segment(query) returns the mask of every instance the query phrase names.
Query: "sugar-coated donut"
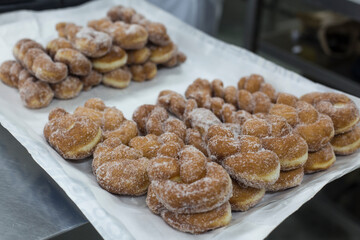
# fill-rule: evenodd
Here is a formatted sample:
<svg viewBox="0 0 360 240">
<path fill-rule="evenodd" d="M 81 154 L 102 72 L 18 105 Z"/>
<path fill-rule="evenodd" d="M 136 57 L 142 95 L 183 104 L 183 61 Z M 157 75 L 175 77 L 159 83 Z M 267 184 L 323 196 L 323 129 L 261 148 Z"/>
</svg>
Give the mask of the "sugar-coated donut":
<svg viewBox="0 0 360 240">
<path fill-rule="evenodd" d="M 335 134 L 338 134 L 346 132 L 353 128 L 359 120 L 359 111 L 357 107 L 353 101 L 344 94 L 338 93 L 328 93 L 312 92 L 314 93 L 309 93 L 302 96 L 301 100 L 305 101 L 313 105 L 320 112 L 327 115 L 332 119 L 334 126 Z"/>
<path fill-rule="evenodd" d="M 331 144 L 334 150 L 335 154 L 340 155 L 349 155 L 357 151 L 360 147 L 360 125 L 358 124 L 351 130 L 345 133 L 340 134 L 333 136 L 335 137 L 331 140 Z"/>
<path fill-rule="evenodd" d="M 181 52 L 177 52 L 171 59 L 164 63 L 162 63 L 162 66 L 169 68 L 171 68 L 179 65 L 180 64 L 185 62 L 187 58 L 185 54 Z"/>
<path fill-rule="evenodd" d="M 229 224 L 231 220 L 231 207 L 229 203 L 226 203 L 221 206 L 213 210 L 206 212 L 202 213 L 188 214 L 182 214 L 176 213 L 166 210 L 162 211 L 161 215 L 165 222 L 170 225 L 170 226 L 183 232 L 187 232 L 195 234 L 201 233 L 218 228 L 225 226 Z"/>
<path fill-rule="evenodd" d="M 204 107 L 206 106 L 208 102 L 212 92 L 211 85 L 209 81 L 205 79 L 197 78 L 193 83 L 188 86 L 185 92 L 185 95 L 186 99 L 194 99 L 199 107 Z"/>
<path fill-rule="evenodd" d="M 126 119 L 121 111 L 114 107 L 107 107 L 101 99 L 93 98 L 86 101 L 84 105 L 76 108 L 73 114 L 76 116 L 85 116 L 89 118 L 93 121 L 97 123 L 102 128 L 103 132 L 103 136 L 105 139 L 110 138 L 117 138 L 121 140 L 123 144 L 128 144 L 130 140 L 138 135 L 138 130 L 135 122 Z"/>
<path fill-rule="evenodd" d="M 11 87 L 18 88 L 19 75 L 23 68 L 18 62 L 12 60 L 8 60 L 8 61 L 3 62 L 0 67 L 0 80 L 5 84 Z"/>
<path fill-rule="evenodd" d="M 157 104 L 163 107 L 178 118 L 182 119 L 185 111 L 186 105 L 186 101 L 182 95 L 176 92 L 169 90 L 164 90 L 159 93 L 157 100 Z"/>
<path fill-rule="evenodd" d="M 94 153 L 93 167 L 93 171 L 96 176 L 98 182 L 101 187 L 110 192 L 115 194 L 137 196 L 145 194 L 150 183 L 147 173 L 147 167 L 150 162 L 147 158 L 142 157 L 142 153 L 125 145 L 124 145 L 120 139 L 116 138 L 107 138 L 103 143 L 98 144 Z"/>
<path fill-rule="evenodd" d="M 258 189 L 256 188 L 249 187 L 242 184 L 240 184 L 233 180 L 232 182 L 233 188 L 233 195 L 230 199 L 229 202 L 231 205 L 231 210 L 234 211 L 246 211 L 254 206 L 261 201 L 265 194 L 265 189 L 263 188 Z"/>
<path fill-rule="evenodd" d="M 87 59 L 80 51 L 70 48 L 62 48 L 57 51 L 54 57 L 54 61 L 61 62 L 67 65 L 70 73 L 79 76 L 86 76 L 90 73 L 92 65 L 91 64 L 90 60 Z"/>
<path fill-rule="evenodd" d="M 49 143 L 63 158 L 72 160 L 83 159 L 91 155 L 95 149 L 96 145 L 102 140 L 102 131 L 99 125 L 86 116 L 77 116 L 67 113 L 64 109 L 56 108 L 49 113 L 49 119 L 44 128 L 44 136 Z"/>
<path fill-rule="evenodd" d="M 300 185 L 303 179 L 304 173 L 304 168 L 299 168 L 288 171 L 280 171 L 280 175 L 278 180 L 273 184 L 267 187 L 265 191 L 270 191 L 272 192 L 279 191 L 294 187 Z"/>
<path fill-rule="evenodd" d="M 133 65 L 132 64 L 129 68 L 130 71 L 132 75 L 132 80 L 138 82 L 142 82 L 144 81 L 153 79 L 156 75 L 157 73 L 157 68 L 156 64 L 153 63 L 149 61 L 143 64 Z"/>
<path fill-rule="evenodd" d="M 177 46 L 173 43 L 171 43 L 165 46 L 150 46 L 151 53 L 150 57 L 150 61 L 154 62 L 156 64 L 162 64 L 168 62 L 172 57 L 176 55 L 177 51 Z"/>
<path fill-rule="evenodd" d="M 92 70 L 89 75 L 82 77 L 80 77 L 81 82 L 82 80 L 83 86 L 83 90 L 86 91 L 90 90 L 93 87 L 98 85 L 102 82 L 103 76 L 103 75 L 94 70 Z"/>
<path fill-rule="evenodd" d="M 69 40 L 65 39 L 66 38 L 59 37 L 54 39 L 47 43 L 46 50 L 51 57 L 54 57 L 58 50 L 65 48 L 74 48 L 72 44 Z"/>
<path fill-rule="evenodd" d="M 309 156 L 307 161 L 305 165 L 304 166 L 304 172 L 307 173 L 311 173 L 328 169 L 329 168 L 333 165 L 336 160 L 336 158 L 332 147 L 330 143 L 326 145 L 318 151 L 316 152 L 309 153 Z"/>
<path fill-rule="evenodd" d="M 118 68 L 118 69 L 112 71 L 104 74 L 103 77 L 102 83 L 107 86 L 108 86 L 121 89 L 124 88 L 128 87 L 130 83 L 132 75 L 128 70 L 122 68 Z"/>
<path fill-rule="evenodd" d="M 67 78 L 59 83 L 53 84 L 50 85 L 54 93 L 55 98 L 62 99 L 70 99 L 75 97 L 79 95 L 79 94 L 83 88 L 83 84 L 78 77 L 72 76 L 68 76 Z"/>
<path fill-rule="evenodd" d="M 125 65 L 128 57 L 126 52 L 124 50 L 117 46 L 113 45 L 110 51 L 105 55 L 99 58 L 96 58 L 92 59 L 93 68 L 97 71 L 103 73 L 112 71 Z"/>
<path fill-rule="evenodd" d="M 61 23 L 56 24 L 56 29 L 58 33 L 59 37 L 63 37 L 68 39 L 72 43 L 75 48 L 85 55 L 89 57 L 99 57 L 103 56 L 110 51 L 112 44 L 112 38 L 108 34 L 94 30 L 93 28 L 86 27 L 82 27 L 78 26 L 73 23 L 59 22 Z"/>
<path fill-rule="evenodd" d="M 149 58 L 151 54 L 151 52 L 149 48 L 147 47 L 142 48 L 137 50 L 128 50 L 127 52 L 128 56 L 127 60 L 127 64 L 142 64 L 146 62 Z"/>
</svg>

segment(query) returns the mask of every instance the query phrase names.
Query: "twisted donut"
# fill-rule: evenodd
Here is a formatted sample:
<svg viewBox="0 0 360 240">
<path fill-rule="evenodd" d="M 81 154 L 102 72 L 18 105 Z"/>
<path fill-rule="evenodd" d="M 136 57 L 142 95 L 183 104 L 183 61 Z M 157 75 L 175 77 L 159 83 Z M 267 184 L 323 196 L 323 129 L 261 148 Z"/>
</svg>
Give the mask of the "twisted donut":
<svg viewBox="0 0 360 240">
<path fill-rule="evenodd" d="M 128 87 L 130 83 L 132 75 L 130 71 L 126 68 L 119 68 L 109 72 L 105 73 L 103 76 L 102 83 L 105 85 L 116 88 L 122 89 Z"/>
<path fill-rule="evenodd" d="M 65 39 L 66 38 L 59 37 L 54 39 L 47 43 L 46 50 L 51 57 L 54 57 L 58 50 L 65 48 L 70 48 L 70 49 L 74 48 L 72 44 L 69 40 Z"/>
<path fill-rule="evenodd" d="M 18 88 L 19 75 L 21 71 L 23 68 L 18 62 L 11 60 L 10 60 L 3 62 L 0 66 L 0 80 L 5 84 L 11 87 Z"/>
<path fill-rule="evenodd" d="M 146 62 L 150 57 L 151 53 L 150 49 L 147 47 L 142 48 L 137 50 L 131 50 L 127 51 L 128 56 L 127 63 L 128 64 L 142 64 Z"/>
<path fill-rule="evenodd" d="M 280 175 L 278 180 L 273 184 L 267 187 L 265 191 L 269 191 L 273 192 L 285 190 L 300 185 L 303 179 L 304 173 L 304 169 L 305 168 L 301 167 L 296 169 L 288 171 L 280 171 Z"/>
<path fill-rule="evenodd" d="M 63 108 L 54 108 L 49 114 L 49 119 L 44 128 L 44 136 L 48 142 L 63 158 L 75 160 L 82 159 L 92 155 L 96 146 L 102 140 L 102 131 L 99 125 L 86 116 L 78 116 L 67 113 Z"/>
<path fill-rule="evenodd" d="M 102 19 L 89 21 L 87 26 L 99 31 L 104 32 L 110 35 L 112 38 L 113 43 L 124 49 L 129 50 L 139 49 L 143 48 L 146 44 L 148 39 L 148 33 L 145 28 L 140 25 L 136 24 L 128 24 L 124 22 L 111 22 L 107 17 Z"/>
<path fill-rule="evenodd" d="M 54 57 L 54 61 L 61 62 L 67 65 L 70 73 L 79 76 L 86 76 L 90 73 L 92 66 L 91 62 L 79 51 L 71 48 L 62 48 L 58 50 L 57 51 Z"/>
<path fill-rule="evenodd" d="M 246 186 L 242 184 L 240 184 L 236 181 L 232 179 L 233 191 L 233 195 L 229 200 L 230 205 L 231 203 L 231 210 L 234 211 L 246 211 L 259 203 L 264 196 L 266 192 L 264 188 L 259 189 Z"/>
<path fill-rule="evenodd" d="M 335 131 L 335 135 L 349 131 L 359 122 L 359 110 L 354 102 L 344 94 L 338 93 L 327 93 L 314 92 L 303 95 L 300 99 L 307 102 L 311 104 L 321 113 L 328 115 L 332 119 L 334 126 Z"/>
<path fill-rule="evenodd" d="M 93 171 L 96 176 L 98 182 L 101 187 L 110 192 L 115 194 L 137 196 L 145 194 L 150 183 L 146 169 L 150 162 L 147 158 L 142 157 L 142 153 L 123 144 L 121 140 L 117 138 L 109 138 L 97 145 L 94 155 L 93 164 L 92 162 Z"/>
<path fill-rule="evenodd" d="M 130 71 L 132 75 L 132 80 L 136 81 L 137 82 L 142 82 L 144 81 L 153 79 L 156 75 L 157 73 L 157 65 L 149 61 L 143 64 L 131 65 L 129 68 Z"/>
<path fill-rule="evenodd" d="M 66 78 L 68 74 L 68 70 L 66 65 L 62 63 L 58 62 L 54 62 L 48 54 L 44 50 L 41 45 L 32 40 L 28 39 L 23 39 L 18 41 L 15 45 L 13 49 L 13 53 L 16 59 L 32 74 L 39 79 L 46 82 L 51 83 L 57 83 L 61 81 Z"/>
<path fill-rule="evenodd" d="M 75 48 L 85 55 L 89 57 L 99 57 L 103 56 L 110 51 L 112 44 L 112 38 L 108 34 L 101 32 L 95 30 L 91 28 L 78 26 L 72 23 L 61 22 L 61 23 L 56 24 L 56 29 L 58 33 L 59 37 L 63 37 L 67 39 L 72 43 Z"/>
<path fill-rule="evenodd" d="M 99 58 L 92 59 L 93 68 L 97 71 L 103 73 L 112 71 L 123 66 L 127 63 L 128 57 L 127 53 L 124 50 L 117 46 L 113 45 L 108 53 L 103 56 Z"/>
<path fill-rule="evenodd" d="M 177 53 L 177 46 L 173 43 L 172 42 L 165 46 L 159 46 L 153 45 L 149 47 L 151 52 L 150 58 L 150 62 L 151 61 L 156 64 L 164 64 L 170 61 Z"/>
<path fill-rule="evenodd" d="M 103 132 L 104 139 L 112 138 L 116 138 L 120 139 L 123 144 L 129 144 L 130 140 L 138 135 L 138 130 L 135 122 L 128 120 L 124 117 L 122 112 L 114 107 L 106 107 L 104 103 L 101 99 L 96 98 L 92 98 L 85 102 L 84 106 L 77 107 L 72 115 L 77 116 L 84 116 L 89 118 L 100 126 Z"/>
<path fill-rule="evenodd" d="M 90 74 L 86 76 L 82 77 L 80 77 L 80 79 L 83 84 L 83 90 L 86 91 L 90 90 L 93 87 L 98 85 L 102 82 L 103 76 L 103 75 L 94 70 L 91 70 Z"/>
<path fill-rule="evenodd" d="M 333 147 L 335 154 L 340 155 L 349 155 L 357 151 L 360 147 L 360 125 L 356 125 L 352 130 L 342 134 L 335 135 L 333 139 L 331 140 L 331 144 Z"/>
<path fill-rule="evenodd" d="M 249 75 L 251 76 L 243 77 L 239 80 L 237 85 L 239 90 L 243 89 L 251 93 L 254 93 L 259 91 L 264 93 L 270 98 L 272 102 L 275 102 L 277 95 L 275 90 L 271 84 L 267 83 L 265 83 L 264 78 L 260 75 L 254 74 Z"/>
<path fill-rule="evenodd" d="M 133 119 L 137 124 L 140 132 L 144 134 L 149 134 L 160 135 L 165 132 L 170 132 L 174 133 L 178 136 L 183 140 L 185 139 L 186 131 L 186 127 L 184 123 L 180 120 L 169 116 L 166 110 L 162 107 L 154 105 L 144 104 L 146 105 L 142 105 L 135 110 L 133 114 Z"/>
<path fill-rule="evenodd" d="M 309 153 L 309 155 L 308 160 L 304 166 L 304 172 L 307 173 L 311 173 L 320 171 L 325 170 L 329 168 L 333 165 L 336 160 L 336 156 L 335 155 L 332 147 L 330 143 L 327 143 L 324 147 L 319 150 L 315 152 Z"/>
<path fill-rule="evenodd" d="M 64 80 L 60 82 L 55 84 L 51 84 L 50 86 L 54 93 L 55 98 L 62 99 L 70 99 L 75 97 L 78 96 L 83 88 L 83 84 L 81 80 L 78 78 L 74 76 L 68 76 Z"/>
</svg>

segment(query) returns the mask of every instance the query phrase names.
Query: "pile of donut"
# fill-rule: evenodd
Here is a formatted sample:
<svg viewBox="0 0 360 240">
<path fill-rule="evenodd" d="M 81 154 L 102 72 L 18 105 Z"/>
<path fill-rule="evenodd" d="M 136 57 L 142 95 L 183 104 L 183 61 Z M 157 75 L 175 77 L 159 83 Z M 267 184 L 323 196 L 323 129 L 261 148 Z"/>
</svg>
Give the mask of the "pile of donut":
<svg viewBox="0 0 360 240">
<path fill-rule="evenodd" d="M 139 107 L 133 113 L 132 120 L 127 120 L 119 109 L 106 106 L 102 100 L 94 98 L 90 99 L 71 114 L 58 107 L 49 113 L 49 120 L 44 129 L 44 135 L 49 144 L 65 159 L 82 159 L 93 155 L 92 170 L 100 186 L 112 194 L 139 196 L 147 193 L 146 204 L 153 213 L 161 216 L 167 224 L 183 232 L 200 233 L 228 225 L 231 220 L 231 211 L 245 211 L 257 204 L 267 192 L 281 191 L 301 184 L 304 174 L 325 170 L 331 167 L 335 161 L 335 154 L 345 155 L 354 153 L 360 146 L 359 111 L 353 101 L 343 94 L 335 93 L 312 93 L 304 95 L 300 99 L 290 94 L 278 92 L 259 75 L 254 74 L 240 79 L 237 88 L 233 86 L 224 87 L 222 82 L 217 79 L 211 82 L 203 79 L 196 79 L 187 89 L 184 96 L 173 91 L 165 90 L 159 93 L 156 105 L 146 104 Z"/>
<path fill-rule="evenodd" d="M 115 88 L 125 88 L 129 85 L 131 80 L 141 82 L 152 79 L 156 76 L 158 66 L 170 68 L 185 62 L 186 57 L 171 40 L 164 25 L 157 22 L 151 22 L 131 8 L 116 5 L 107 12 L 108 17 L 98 20 L 89 21 L 87 27 L 78 26 L 73 23 L 60 22 L 56 26 L 59 37 L 50 41 L 45 48 L 39 43 L 30 39 L 22 39 L 17 42 L 12 50 L 16 61 L 10 60 L 3 62 L 0 66 L 0 80 L 7 85 L 19 89 L 21 100 L 26 107 L 33 109 L 42 108 L 48 106 L 54 97 L 58 99 L 70 99 L 79 95 L 82 90 L 87 91 L 100 83 Z"/>
</svg>

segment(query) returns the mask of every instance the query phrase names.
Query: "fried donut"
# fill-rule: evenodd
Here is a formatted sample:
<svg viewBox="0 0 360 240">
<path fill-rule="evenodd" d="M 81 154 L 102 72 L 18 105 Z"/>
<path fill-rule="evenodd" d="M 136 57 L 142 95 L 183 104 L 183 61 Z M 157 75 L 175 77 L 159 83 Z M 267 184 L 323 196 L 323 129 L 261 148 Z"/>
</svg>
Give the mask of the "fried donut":
<svg viewBox="0 0 360 240">
<path fill-rule="evenodd" d="M 154 46 L 156 45 L 150 46 L 151 55 L 150 56 L 150 61 L 151 61 L 156 64 L 163 64 L 169 61 L 176 55 L 177 51 L 177 46 L 173 43 L 171 41 L 171 43 L 165 46 Z"/>
<path fill-rule="evenodd" d="M 103 56 L 110 51 L 112 45 L 112 41 L 111 37 L 107 34 L 102 32 L 97 31 L 91 28 L 78 26 L 72 23 L 61 22 L 61 23 L 56 24 L 56 29 L 58 33 L 59 37 L 63 37 L 68 39 L 72 43 L 75 48 L 85 55 L 89 57 L 99 57 Z"/>
<path fill-rule="evenodd" d="M 125 65 L 127 61 L 128 56 L 126 52 L 124 50 L 117 46 L 113 45 L 110 51 L 105 55 L 99 58 L 96 58 L 92 59 L 93 68 L 99 72 L 103 73 L 112 71 Z"/>
<path fill-rule="evenodd" d="M 149 61 L 144 64 L 134 65 L 130 65 L 129 69 L 132 75 L 132 80 L 136 81 L 137 82 L 142 82 L 146 80 L 150 80 L 154 78 L 156 76 L 157 72 L 157 65 Z"/>
<path fill-rule="evenodd" d="M 291 94 L 285 93 L 278 93 L 276 101 L 277 104 L 284 104 L 292 107 L 296 107 L 296 102 L 300 100 L 295 96 Z"/>
<path fill-rule="evenodd" d="M 199 150 L 206 156 L 208 156 L 207 148 L 206 144 L 201 135 L 199 131 L 194 129 L 188 128 L 186 131 L 186 135 L 185 142 L 187 145 L 191 145 L 198 149 Z"/>
<path fill-rule="evenodd" d="M 337 93 L 326 93 L 314 92 L 303 95 L 300 99 L 307 102 L 311 104 L 321 113 L 328 115 L 332 119 L 334 126 L 335 134 L 345 133 L 354 127 L 359 121 L 359 111 L 355 103 L 349 98 L 345 94 Z"/>
<path fill-rule="evenodd" d="M 175 67 L 185 62 L 187 58 L 185 54 L 181 52 L 177 52 L 171 59 L 164 63 L 162 63 L 162 66 L 169 68 Z"/>
<path fill-rule="evenodd" d="M 268 83 L 265 83 L 264 78 L 260 75 L 254 74 L 249 75 L 251 76 L 243 77 L 239 80 L 237 85 L 239 90 L 243 89 L 251 93 L 254 93 L 259 91 L 265 93 L 271 100 L 273 103 L 276 99 L 276 92 L 272 85 Z"/>
<path fill-rule="evenodd" d="M 185 121 L 188 122 L 191 127 L 192 128 L 198 130 L 202 136 L 206 135 L 206 134 L 211 126 L 221 124 L 221 122 L 210 110 L 203 108 L 196 108 L 189 113 Z"/>
<path fill-rule="evenodd" d="M 63 158 L 75 160 L 82 159 L 91 156 L 96 146 L 102 140 L 102 131 L 99 125 L 86 116 L 78 116 L 67 113 L 64 109 L 56 108 L 49 113 L 49 119 L 44 128 L 44 136 L 48 142 Z"/>
<path fill-rule="evenodd" d="M 127 64 L 142 64 L 146 62 L 150 57 L 151 53 L 150 49 L 146 47 L 136 50 L 131 50 L 127 51 L 128 56 L 127 60 Z"/>
<path fill-rule="evenodd" d="M 157 104 L 163 107 L 168 111 L 173 114 L 180 119 L 183 119 L 183 116 L 185 111 L 186 105 L 186 101 L 182 95 L 176 92 L 169 90 L 164 90 L 159 93 L 157 101 Z"/>
<path fill-rule="evenodd" d="M 90 74 L 86 76 L 82 77 L 80 77 L 81 82 L 82 80 L 83 86 L 83 90 L 86 91 L 90 90 L 93 87 L 98 85 L 102 82 L 103 76 L 103 75 L 94 70 L 91 70 Z"/>
<path fill-rule="evenodd" d="M 105 139 L 112 138 L 116 138 L 120 139 L 123 144 L 128 144 L 130 140 L 138 135 L 138 130 L 135 122 L 128 120 L 124 117 L 122 112 L 114 107 L 106 107 L 104 103 L 101 99 L 96 98 L 92 98 L 85 102 L 83 107 L 81 106 L 75 109 L 73 115 L 78 116 L 85 116 L 89 118 L 100 126 L 103 131 L 103 136 Z"/>
<path fill-rule="evenodd" d="M 112 71 L 104 74 L 103 77 L 102 83 L 105 85 L 116 88 L 122 89 L 128 87 L 130 83 L 132 75 L 130 72 L 125 69 L 121 68 L 119 68 L 117 69 Z"/>
<path fill-rule="evenodd" d="M 213 210 L 206 212 L 202 213 L 188 214 L 181 214 L 165 210 L 161 212 L 161 216 L 167 224 L 176 229 L 183 232 L 187 232 L 195 234 L 201 233 L 218 228 L 225 226 L 229 224 L 231 220 L 231 207 L 229 203 L 226 203 L 221 206 Z"/>
<path fill-rule="evenodd" d="M 158 136 L 166 132 L 170 132 L 174 133 L 184 141 L 186 133 L 186 128 L 185 123 L 177 119 L 169 117 L 167 111 L 163 107 L 152 105 L 146 104 L 142 105 L 135 110 L 132 117 L 135 122 L 136 122 L 140 132 L 144 134 L 153 134 Z"/>
<path fill-rule="evenodd" d="M 304 168 L 300 168 L 288 171 L 280 171 L 280 175 L 278 180 L 273 184 L 267 187 L 265 191 L 269 191 L 273 192 L 285 190 L 300 185 L 303 179 L 304 173 Z"/>
<path fill-rule="evenodd" d="M 336 160 L 336 158 L 332 147 L 330 143 L 329 143 L 319 150 L 320 151 L 310 153 L 307 161 L 305 165 L 304 166 L 304 172 L 308 174 L 309 173 L 325 170 L 329 168 L 333 165 Z"/>
<path fill-rule="evenodd" d="M 254 206 L 259 203 L 264 196 L 265 194 L 265 189 L 263 188 L 259 189 L 246 186 L 242 184 L 238 184 L 236 181 L 232 180 L 233 190 L 233 195 L 230 199 L 229 202 L 231 205 L 231 210 L 234 211 L 246 211 Z"/>
<path fill-rule="evenodd" d="M 140 14 L 136 13 L 134 9 L 128 7 L 124 7 L 120 5 L 112 7 L 108 12 L 107 15 L 113 22 L 120 20 L 129 23 L 136 23 L 142 25 L 147 31 L 149 35 L 149 40 L 157 45 L 164 46 L 170 43 L 170 38 L 167 33 L 166 29 L 164 25 L 160 23 L 150 21 Z"/>
<path fill-rule="evenodd" d="M 62 99 L 70 99 L 75 97 L 79 95 L 79 94 L 83 88 L 83 84 L 80 80 L 80 79 L 74 76 L 68 76 L 66 79 L 59 83 L 53 84 L 50 85 L 54 93 L 55 98 Z"/>
<path fill-rule="evenodd" d="M 349 155 L 357 151 L 360 147 L 360 125 L 356 125 L 353 129 L 345 133 L 336 135 L 334 137 L 331 141 L 331 144 L 334 150 L 335 154 L 340 155 Z"/>
<path fill-rule="evenodd" d="M 54 61 L 61 62 L 65 64 L 69 67 L 69 72 L 72 74 L 79 76 L 86 76 L 90 73 L 92 66 L 90 61 L 79 51 L 74 49 L 68 48 L 62 48 L 57 51 L 54 57 Z"/>
<path fill-rule="evenodd" d="M 19 60 L 22 65 L 31 73 L 36 77 L 41 80 L 50 83 L 57 83 L 61 81 L 66 78 L 68 74 L 68 70 L 66 65 L 62 63 L 58 62 L 54 62 L 51 58 L 43 49 L 39 47 L 39 44 L 32 40 L 26 39 L 22 39 L 15 44 L 13 51 L 15 58 Z"/>
<path fill-rule="evenodd" d="M 198 107 L 204 107 L 209 104 L 208 103 L 212 93 L 211 85 L 209 81 L 205 79 L 197 78 L 193 83 L 189 85 L 185 92 L 185 95 L 186 99 L 192 99 L 196 100 Z"/>
<path fill-rule="evenodd" d="M 294 128 L 294 132 L 300 135 L 307 142 L 308 146 L 308 151 L 312 152 L 317 151 L 323 147 L 333 138 L 334 134 L 334 129 L 332 121 L 330 117 L 324 114 L 319 113 L 313 106 L 303 101 L 299 101 L 295 103 L 295 108 L 284 104 L 275 104 L 269 111 L 270 114 L 284 117 Z"/>
<path fill-rule="evenodd" d="M 121 140 L 117 138 L 108 138 L 97 146 L 94 154 L 93 167 L 93 171 L 96 176 L 98 182 L 101 187 L 110 192 L 115 194 L 137 196 L 145 194 L 150 183 L 147 173 L 147 167 L 150 162 L 147 158 L 142 157 L 142 153 L 123 144 Z"/>
<path fill-rule="evenodd" d="M 25 68 L 20 72 L 18 90 L 19 88 L 20 97 L 22 101 L 25 106 L 31 109 L 35 109 L 42 108 L 48 106 L 53 99 L 54 93 L 50 87 L 48 83 L 44 82 L 38 80 L 32 76 L 30 74 Z"/>
<path fill-rule="evenodd" d="M 136 24 L 126 24 L 128 23 L 118 21 L 113 23 L 107 17 L 102 19 L 89 21 L 88 26 L 98 31 L 104 32 L 108 34 L 112 37 L 114 44 L 115 44 L 124 49 L 129 50 L 139 49 L 143 48 L 146 44 L 148 39 L 148 33 L 145 28 L 140 25 Z"/>
<path fill-rule="evenodd" d="M 261 142 L 264 148 L 272 151 L 276 153 L 280 161 L 281 166 L 281 170 L 289 170 L 298 168 L 303 166 L 307 160 L 308 156 L 308 147 L 306 142 L 301 136 L 297 134 L 292 132 L 292 129 L 285 119 L 279 116 L 273 115 L 266 115 L 263 119 L 255 117 L 246 121 L 242 126 L 242 134 L 249 135 L 261 138 Z"/>
<path fill-rule="evenodd" d="M 54 39 L 47 43 L 46 50 L 51 57 L 54 57 L 58 50 L 65 48 L 73 48 L 73 47 L 72 43 L 68 40 L 64 38 L 60 37 Z"/>
<path fill-rule="evenodd" d="M 232 194 L 232 186 L 230 177 L 220 165 L 212 162 L 208 162 L 205 156 L 198 150 L 191 146 L 186 146 L 180 152 L 178 161 L 171 161 L 166 158 L 162 158 L 159 162 L 153 161 L 149 166 L 148 170 L 152 188 L 159 201 L 164 205 L 167 210 L 178 213 L 198 213 L 210 211 L 220 206 L 228 201 Z M 159 163 L 171 165 L 179 169 L 179 180 L 175 181 L 164 177 L 163 172 L 159 175 L 155 168 L 163 165 Z M 173 171 L 169 166 L 167 169 Z M 173 176 L 171 174 L 167 176 Z"/>
<path fill-rule="evenodd" d="M 252 115 L 248 112 L 244 110 L 241 110 L 235 111 L 235 107 L 233 105 L 229 104 L 224 104 L 222 108 L 221 115 L 222 120 L 226 123 L 235 123 L 240 125 L 240 126 L 244 124 L 247 120 L 252 118 Z"/>
<path fill-rule="evenodd" d="M 258 92 L 252 93 L 244 89 L 240 89 L 242 90 L 237 91 L 237 99 L 236 104 L 240 110 L 244 110 L 246 111 L 254 114 L 259 113 L 268 113 L 269 110 L 272 104 L 271 105 L 271 100 L 265 93 L 257 91 Z"/>
<path fill-rule="evenodd" d="M 18 62 L 12 60 L 8 60 L 8 61 L 3 62 L 0 67 L 0 80 L 5 84 L 11 87 L 18 88 L 18 83 L 20 71 L 24 69 L 23 68 Z"/>
</svg>

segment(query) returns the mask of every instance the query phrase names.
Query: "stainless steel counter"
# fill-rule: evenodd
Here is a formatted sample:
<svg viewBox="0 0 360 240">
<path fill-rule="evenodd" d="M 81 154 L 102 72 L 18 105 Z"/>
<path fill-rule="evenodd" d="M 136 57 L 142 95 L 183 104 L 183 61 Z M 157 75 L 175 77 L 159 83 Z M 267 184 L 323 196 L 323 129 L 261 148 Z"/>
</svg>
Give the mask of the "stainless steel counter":
<svg viewBox="0 0 360 240">
<path fill-rule="evenodd" d="M 61 189 L 35 161 L 31 157 L 25 148 L 6 130 L 0 124 L 0 225 L 1 239 L 42 239 L 62 233 L 86 224 L 87 220 L 80 211 Z"/>
</svg>

